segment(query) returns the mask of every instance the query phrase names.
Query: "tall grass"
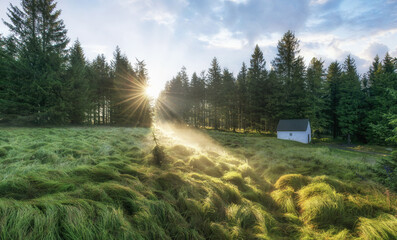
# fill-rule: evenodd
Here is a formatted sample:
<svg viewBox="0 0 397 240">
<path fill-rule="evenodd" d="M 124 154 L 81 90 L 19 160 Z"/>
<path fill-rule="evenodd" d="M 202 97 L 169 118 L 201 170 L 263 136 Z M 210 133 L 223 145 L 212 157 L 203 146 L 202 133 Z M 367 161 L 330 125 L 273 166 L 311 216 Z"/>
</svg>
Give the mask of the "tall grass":
<svg viewBox="0 0 397 240">
<path fill-rule="evenodd" d="M 395 193 L 385 194 L 385 189 L 371 182 L 371 161 L 361 155 L 342 152 L 322 147 L 304 145 L 251 134 L 240 134 L 210 131 L 213 140 L 208 142 L 217 146 L 193 147 L 166 135 L 159 135 L 158 140 L 167 159 L 160 164 L 153 163 L 153 139 L 149 128 L 97 128 L 20 128 L 0 129 L 0 239 L 299 239 L 340 239 L 361 238 L 374 239 L 387 236 L 390 240 L 396 237 L 395 216 L 397 203 Z"/>
</svg>

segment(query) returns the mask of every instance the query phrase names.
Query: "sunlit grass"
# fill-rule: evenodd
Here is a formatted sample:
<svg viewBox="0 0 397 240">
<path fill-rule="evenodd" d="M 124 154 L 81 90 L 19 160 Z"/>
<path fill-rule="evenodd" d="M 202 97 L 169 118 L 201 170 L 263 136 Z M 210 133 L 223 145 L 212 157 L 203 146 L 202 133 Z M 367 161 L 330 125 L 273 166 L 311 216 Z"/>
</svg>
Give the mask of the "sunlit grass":
<svg viewBox="0 0 397 240">
<path fill-rule="evenodd" d="M 199 131 L 168 125 L 158 125 L 155 131 L 159 142 L 164 149 L 165 161 L 160 165 L 154 164 L 152 150 L 154 145 L 151 128 L 26 128 L 0 129 L 0 239 L 214 239 L 375 239 L 380 236 L 397 237 L 394 217 L 397 212 L 397 199 L 393 192 L 386 196 L 385 189 L 371 182 L 371 159 L 362 153 L 354 153 L 278 140 L 252 133 L 245 134 L 210 131 Z"/>
</svg>

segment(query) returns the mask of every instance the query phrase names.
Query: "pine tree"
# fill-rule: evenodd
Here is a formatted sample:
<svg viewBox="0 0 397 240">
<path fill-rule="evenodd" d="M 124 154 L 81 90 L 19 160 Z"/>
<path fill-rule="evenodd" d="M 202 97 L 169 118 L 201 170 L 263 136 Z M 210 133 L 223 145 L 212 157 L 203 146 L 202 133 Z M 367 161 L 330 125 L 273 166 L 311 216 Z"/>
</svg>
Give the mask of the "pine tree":
<svg viewBox="0 0 397 240">
<path fill-rule="evenodd" d="M 187 124 L 189 121 L 190 116 L 191 102 L 190 87 L 189 78 L 187 74 L 185 66 L 184 68 L 183 66 L 180 72 L 179 72 L 177 77 L 180 78 L 181 82 L 182 82 L 181 101 L 180 103 L 182 108 L 182 117 L 183 119 Z"/>
<path fill-rule="evenodd" d="M 371 66 L 370 67 L 368 74 L 369 78 L 369 87 L 370 87 L 374 84 L 377 72 L 378 74 L 381 69 L 382 69 L 382 65 L 381 63 L 378 55 L 377 54 L 373 61 Z"/>
<path fill-rule="evenodd" d="M 212 123 L 211 125 L 217 130 L 220 126 L 220 108 L 222 101 L 221 93 L 222 89 L 222 76 L 221 69 L 216 58 L 215 57 L 212 61 L 211 66 L 208 71 L 207 77 L 208 83 L 208 98 L 209 102 L 211 105 L 211 113 Z"/>
<path fill-rule="evenodd" d="M 17 52 L 17 57 L 19 62 L 16 77 L 18 80 L 18 101 L 20 105 L 19 113 L 24 112 L 27 116 L 26 121 L 32 122 L 33 121 L 40 124 L 49 122 L 54 123 L 60 123 L 66 121 L 63 101 L 61 97 L 62 89 L 61 76 L 63 63 L 65 62 L 66 48 L 69 41 L 66 35 L 67 31 L 62 20 L 59 19 L 61 11 L 56 9 L 56 3 L 52 0 L 44 0 L 40 1 L 32 0 L 21 0 L 21 8 L 10 4 L 8 11 L 9 22 L 3 21 L 10 30 L 14 39 Z"/>
<path fill-rule="evenodd" d="M 256 130 L 260 130 L 262 127 L 261 122 L 261 118 L 264 118 L 265 109 L 266 103 L 264 102 L 265 98 L 266 90 L 265 82 L 267 77 L 267 72 L 265 66 L 266 63 L 263 54 L 258 45 L 256 46 L 250 60 L 250 68 L 248 69 L 247 78 L 248 100 L 248 108 L 251 125 L 252 128 L 253 126 Z"/>
<path fill-rule="evenodd" d="M 357 136 L 358 131 L 360 123 L 360 109 L 363 98 L 361 90 L 361 85 L 357 71 L 354 59 L 349 55 L 346 59 L 343 66 L 343 70 L 339 92 L 339 100 L 338 104 L 336 108 L 336 112 L 338 117 L 338 122 L 342 135 L 347 137 L 348 143 L 350 143 L 351 136 Z"/>
<path fill-rule="evenodd" d="M 132 73 L 133 77 L 130 82 L 131 90 L 132 94 L 132 98 L 134 102 L 133 105 L 134 105 L 133 110 L 130 116 L 133 120 L 134 125 L 144 127 L 150 127 L 152 123 L 152 111 L 149 99 L 145 92 L 147 88 L 148 84 L 148 73 L 145 62 L 137 59 L 137 63 L 135 64 L 135 68 Z"/>
<path fill-rule="evenodd" d="M 88 103 L 88 91 L 89 83 L 87 77 L 86 61 L 84 55 L 83 50 L 79 41 L 77 40 L 72 47 L 70 51 L 69 58 L 69 65 L 66 72 L 66 80 L 64 88 L 63 86 L 64 94 L 63 93 L 66 106 L 66 111 L 69 119 L 72 124 L 81 124 L 84 122 L 87 111 L 90 107 Z"/>
<path fill-rule="evenodd" d="M 200 126 L 204 126 L 203 117 L 204 112 L 203 110 L 204 106 L 205 94 L 205 84 L 204 79 L 201 78 L 194 72 L 191 79 L 190 91 L 192 104 L 193 124 L 196 127 Z"/>
<path fill-rule="evenodd" d="M 237 127 L 236 128 L 237 118 L 236 120 L 237 114 L 236 87 L 235 80 L 233 75 L 228 69 L 224 69 L 222 76 L 222 90 L 221 94 L 223 100 L 221 105 L 223 114 L 224 124 L 225 129 L 229 130 L 232 129 L 235 131 Z"/>
<path fill-rule="evenodd" d="M 268 78 L 266 83 L 267 89 L 267 93 L 265 96 L 267 105 L 265 110 L 267 122 L 266 131 L 275 131 L 278 123 L 278 120 L 284 118 L 285 114 L 283 113 L 285 104 L 283 101 L 285 101 L 283 93 L 283 85 L 282 81 L 274 70 L 271 70 L 268 75 Z"/>
<path fill-rule="evenodd" d="M 310 63 L 309 67 L 308 67 L 306 76 L 307 80 L 307 100 L 309 105 L 307 109 L 306 115 L 310 120 L 312 130 L 316 133 L 324 133 L 328 125 L 328 121 L 326 113 L 327 109 L 325 95 L 326 97 L 326 90 L 325 71 L 323 66 L 324 62 L 320 59 L 313 58 Z"/>
<path fill-rule="evenodd" d="M 241 69 L 237 77 L 237 86 L 238 106 L 238 127 L 244 130 L 245 132 L 247 117 L 248 100 L 247 79 L 247 68 L 244 62 L 243 63 Z"/>
<path fill-rule="evenodd" d="M 90 122 L 96 124 L 108 124 L 112 121 L 110 120 L 111 104 L 111 95 L 112 85 L 111 68 L 107 62 L 105 57 L 103 54 L 97 56 L 94 60 L 89 66 L 90 90 L 89 94 L 91 107 L 89 113 Z"/>
<path fill-rule="evenodd" d="M 160 115 L 163 119 L 168 120 L 175 121 L 181 123 L 185 121 L 184 117 L 187 116 L 186 110 L 186 106 L 184 102 L 185 96 L 186 98 L 186 93 L 184 84 L 186 84 L 186 79 L 183 79 L 186 74 L 185 68 L 182 68 L 180 72 L 168 82 L 167 81 L 165 89 L 160 99 L 159 104 L 161 104 L 160 109 Z"/>
<path fill-rule="evenodd" d="M 138 101 L 140 97 L 134 90 L 133 82 L 136 77 L 133 69 L 127 57 L 121 53 L 120 47 L 116 47 L 114 54 L 114 59 L 112 63 L 113 74 L 112 93 L 112 107 L 111 118 L 113 124 L 124 125 L 136 125 L 136 119 L 133 119 L 133 115 L 135 114 L 137 107 Z"/>
<path fill-rule="evenodd" d="M 297 39 L 292 31 L 287 31 L 284 35 L 282 39 L 278 43 L 277 49 L 278 51 L 277 56 L 272 63 L 273 66 L 276 72 L 279 76 L 284 82 L 287 87 L 292 80 L 294 69 L 294 65 L 297 60 L 297 55 L 300 52 L 299 47 L 299 40 Z"/>
<path fill-rule="evenodd" d="M 282 110 L 280 114 L 282 118 L 302 118 L 307 107 L 305 86 L 305 65 L 302 57 L 298 56 L 299 52 L 299 41 L 291 31 L 288 31 L 278 43 L 277 49 L 278 49 L 277 57 L 273 60 L 272 64 L 279 80 L 282 84 L 282 95 L 284 96 Z"/>
<path fill-rule="evenodd" d="M 3 38 L 0 34 L 0 117 L 1 121 L 6 122 L 10 121 L 13 117 L 12 114 L 17 112 L 19 107 L 18 96 L 15 94 L 18 90 L 18 78 L 15 78 L 14 72 L 11 69 L 15 68 L 16 63 L 13 52 L 9 48 L 9 43 L 6 38 Z"/>
<path fill-rule="evenodd" d="M 333 138 L 336 138 L 339 134 L 339 128 L 338 119 L 337 108 L 339 104 L 340 94 L 339 95 L 340 89 L 342 72 L 340 64 L 336 61 L 332 62 L 328 68 L 327 79 L 327 90 L 328 94 L 327 98 L 329 109 L 329 113 L 328 113 L 331 124 L 330 128 L 332 129 Z"/>
<path fill-rule="evenodd" d="M 368 74 L 371 76 L 371 84 L 369 88 L 368 104 L 369 108 L 364 120 L 367 126 L 366 137 L 368 141 L 379 144 L 383 144 L 387 143 L 387 139 L 391 137 L 393 127 L 390 123 L 390 116 L 397 113 L 397 108 L 392 94 L 393 90 L 397 89 L 397 73 L 395 73 L 396 66 L 391 56 L 387 53 L 381 64 L 379 58 L 375 58 L 373 65 L 371 66 Z M 374 65 L 378 66 L 375 72 Z"/>
</svg>

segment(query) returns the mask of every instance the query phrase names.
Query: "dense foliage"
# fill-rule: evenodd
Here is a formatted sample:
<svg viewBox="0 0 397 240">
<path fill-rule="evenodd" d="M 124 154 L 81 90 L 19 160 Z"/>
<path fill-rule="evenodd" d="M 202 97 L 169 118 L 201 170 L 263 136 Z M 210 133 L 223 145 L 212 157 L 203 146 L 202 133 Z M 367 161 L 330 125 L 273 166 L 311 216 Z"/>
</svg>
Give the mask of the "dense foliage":
<svg viewBox="0 0 397 240">
<path fill-rule="evenodd" d="M 388 140 L 393 137 L 393 127 L 391 120 L 396 119 L 397 109 L 397 101 L 393 94 L 397 89 L 397 61 L 388 54 L 381 61 L 377 55 L 367 74 L 360 76 L 357 71 L 354 58 L 350 55 L 346 57 L 344 63 L 332 62 L 326 71 L 323 60 L 314 58 L 310 62 L 309 66 L 305 66 L 303 59 L 299 54 L 299 41 L 292 32 L 288 31 L 278 43 L 277 50 L 277 55 L 271 63 L 272 67 L 270 71 L 266 69 L 266 62 L 260 49 L 256 46 L 250 60 L 249 67 L 244 62 L 236 78 L 228 69 L 222 70 L 217 59 L 214 58 L 207 73 L 195 74 L 188 82 L 185 68 L 175 77 L 169 81 L 159 100 L 160 109 L 164 110 L 161 116 L 167 119 L 182 121 L 197 127 L 210 127 L 227 130 L 246 129 L 261 131 L 274 131 L 279 119 L 304 118 L 309 118 L 315 134 L 331 134 L 335 137 L 382 144 L 391 144 Z"/>
<path fill-rule="evenodd" d="M 103 55 L 99 55 L 93 62 L 86 61 L 80 42 L 76 41 L 71 48 L 67 49 L 69 41 L 66 28 L 60 17 L 61 11 L 56 9 L 56 4 L 54 0 L 22 0 L 20 8 L 11 4 L 8 10 L 9 20 L 4 22 L 11 32 L 10 36 L 5 37 L 0 35 L 0 122 L 20 125 L 25 124 L 114 124 L 146 126 L 150 125 L 150 112 L 149 105 L 144 93 L 147 82 L 147 74 L 144 62 L 139 62 L 133 67 L 125 55 L 121 53 L 120 49 L 116 48 L 113 61 L 109 64 Z"/>
</svg>

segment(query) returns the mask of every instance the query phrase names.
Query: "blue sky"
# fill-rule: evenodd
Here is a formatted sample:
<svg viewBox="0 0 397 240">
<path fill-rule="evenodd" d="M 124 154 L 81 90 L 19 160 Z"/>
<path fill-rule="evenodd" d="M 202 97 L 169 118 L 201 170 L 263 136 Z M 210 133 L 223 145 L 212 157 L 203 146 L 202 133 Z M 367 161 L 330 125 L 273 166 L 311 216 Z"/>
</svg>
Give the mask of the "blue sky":
<svg viewBox="0 0 397 240">
<path fill-rule="evenodd" d="M 78 38 L 82 44 L 88 59 L 93 59 L 97 54 L 104 53 L 110 60 L 117 44 L 133 63 L 136 58 L 146 61 L 152 84 L 160 86 L 178 72 L 182 66 L 186 67 L 189 74 L 207 69 L 213 57 L 217 57 L 221 65 L 237 74 L 243 61 L 249 64 L 249 59 L 255 45 L 259 45 L 264 53 L 268 69 L 276 54 L 276 43 L 288 29 L 292 30 L 300 40 L 301 53 L 307 64 L 312 57 L 322 58 L 328 64 L 334 60 L 342 61 L 349 53 L 354 56 L 360 73 L 365 73 L 376 53 L 383 57 L 388 50 L 393 56 L 397 56 L 397 0 L 265 0 L 59 0 L 58 6 L 62 11 L 62 17 L 68 30 L 68 34 L 72 42 Z M 0 0 L 0 17 L 6 19 L 6 9 L 9 2 L 19 6 L 19 0 Z M 7 35 L 7 28 L 1 23 L 0 32 Z"/>
</svg>

